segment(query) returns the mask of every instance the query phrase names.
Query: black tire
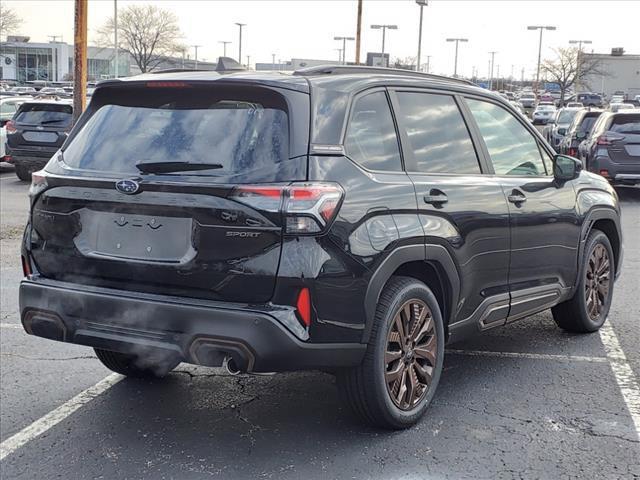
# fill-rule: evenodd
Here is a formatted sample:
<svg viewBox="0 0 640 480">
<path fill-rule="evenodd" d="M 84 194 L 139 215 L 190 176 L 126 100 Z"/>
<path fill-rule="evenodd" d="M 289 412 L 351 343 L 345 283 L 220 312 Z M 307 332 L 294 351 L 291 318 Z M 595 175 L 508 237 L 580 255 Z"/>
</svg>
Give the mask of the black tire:
<svg viewBox="0 0 640 480">
<path fill-rule="evenodd" d="M 15 172 L 17 176 L 21 181 L 30 182 L 31 182 L 32 177 L 31 179 L 32 170 L 27 166 L 23 165 L 15 165 Z"/>
<path fill-rule="evenodd" d="M 129 377 L 142 378 L 161 378 L 165 376 L 175 368 L 180 363 L 179 359 L 171 356 L 161 355 L 135 355 L 116 352 L 94 348 L 95 354 L 105 367 L 115 372 Z"/>
<path fill-rule="evenodd" d="M 439 305 L 434 295 L 426 285 L 415 279 L 408 277 L 392 277 L 381 294 L 374 319 L 367 349 L 362 364 L 356 367 L 339 371 L 337 377 L 337 383 L 341 396 L 345 402 L 360 419 L 373 426 L 391 429 L 402 429 L 412 426 L 421 418 L 432 399 L 438 384 L 442 368 L 444 352 L 444 328 Z M 419 381 L 418 370 L 406 362 L 426 361 L 412 350 L 410 354 L 401 346 L 400 359 L 394 360 L 399 369 L 406 368 L 414 368 L 412 379 L 408 379 L 421 394 L 415 401 L 415 405 L 402 409 L 392 399 L 392 394 L 386 380 L 387 376 L 393 374 L 388 369 L 386 354 L 391 337 L 394 333 L 396 315 L 400 316 L 400 309 L 409 304 L 411 320 L 411 335 L 414 340 L 414 349 L 418 350 L 418 340 L 424 337 L 416 332 L 423 325 L 429 325 L 431 335 L 425 335 L 435 354 L 435 361 L 430 362 L 431 379 L 425 389 L 416 387 L 412 380 Z M 427 306 L 430 314 L 421 325 L 418 319 L 422 316 L 415 312 L 412 300 Z M 403 373 L 401 381 L 399 376 L 397 382 L 402 382 L 405 378 Z"/>
<path fill-rule="evenodd" d="M 552 308 L 552 315 L 557 325 L 567 331 L 577 333 L 587 333 L 594 332 L 600 329 L 607 317 L 610 308 L 613 292 L 615 272 L 615 264 L 613 251 L 609 239 L 602 231 L 594 229 L 590 233 L 587 239 L 582 259 L 582 272 L 574 296 L 570 299 Z M 594 279 L 590 266 L 598 252 L 606 252 L 608 264 L 606 293 L 602 291 L 604 275 L 598 275 Z M 595 300 L 600 304 L 598 309 L 590 311 L 589 305 L 593 305 L 593 302 L 589 303 L 589 293 L 592 289 L 596 296 Z"/>
</svg>

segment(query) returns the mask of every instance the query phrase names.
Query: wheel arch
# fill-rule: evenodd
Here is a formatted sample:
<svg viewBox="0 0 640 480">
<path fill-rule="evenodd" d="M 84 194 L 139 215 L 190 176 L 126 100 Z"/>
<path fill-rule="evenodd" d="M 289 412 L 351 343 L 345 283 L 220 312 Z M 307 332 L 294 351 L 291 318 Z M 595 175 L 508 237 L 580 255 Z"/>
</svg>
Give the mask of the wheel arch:
<svg viewBox="0 0 640 480">
<path fill-rule="evenodd" d="M 591 232 L 595 229 L 602 231 L 608 238 L 611 244 L 614 256 L 615 276 L 617 278 L 620 272 L 623 254 L 623 249 L 622 238 L 619 215 L 617 211 L 611 208 L 598 208 L 590 211 L 584 221 L 579 251 L 579 269 L 575 284 L 577 285 L 578 280 L 583 273 L 584 262 L 582 261 L 587 238 Z"/>
<path fill-rule="evenodd" d="M 411 277 L 423 282 L 432 290 L 440 306 L 445 329 L 445 334 L 448 335 L 448 325 L 456 310 L 460 288 L 460 281 L 458 272 L 452 257 L 443 245 L 427 245 L 425 254 L 425 245 L 411 245 L 398 248 L 391 253 L 373 274 L 369 283 L 365 297 L 365 306 L 366 322 L 362 340 L 365 344 L 369 339 L 378 301 L 385 286 L 392 277 L 398 275 Z"/>
</svg>

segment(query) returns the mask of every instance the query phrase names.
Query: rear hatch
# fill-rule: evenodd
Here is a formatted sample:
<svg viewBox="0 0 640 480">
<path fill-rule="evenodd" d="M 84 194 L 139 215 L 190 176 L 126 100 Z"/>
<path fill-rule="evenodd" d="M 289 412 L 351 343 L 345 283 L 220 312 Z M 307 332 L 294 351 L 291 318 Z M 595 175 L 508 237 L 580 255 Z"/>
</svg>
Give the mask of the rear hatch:
<svg viewBox="0 0 640 480">
<path fill-rule="evenodd" d="M 12 134 L 8 136 L 8 144 L 12 149 L 28 151 L 36 154 L 41 151 L 42 156 L 49 156 L 59 148 L 67 138 L 67 133 L 71 126 L 72 120 L 72 105 L 64 103 L 44 102 L 28 102 L 21 105 L 12 121 Z"/>
<path fill-rule="evenodd" d="M 610 158 L 614 162 L 620 164 L 637 164 L 640 168 L 640 113 L 626 114 L 614 115 L 608 131 L 603 137 L 602 141 L 606 143 Z"/>
<path fill-rule="evenodd" d="M 49 278 L 128 290 L 240 302 L 265 302 L 271 298 L 280 259 L 283 220 L 280 195 L 271 195 L 272 190 L 293 181 L 306 179 L 309 94 L 280 88 L 251 85 L 229 85 L 218 81 L 195 84 L 180 82 L 150 82 L 98 88 L 86 114 L 61 151 L 47 164 L 46 188 L 35 200 L 32 210 L 32 234 L 30 240 L 33 260 L 40 274 Z"/>
</svg>

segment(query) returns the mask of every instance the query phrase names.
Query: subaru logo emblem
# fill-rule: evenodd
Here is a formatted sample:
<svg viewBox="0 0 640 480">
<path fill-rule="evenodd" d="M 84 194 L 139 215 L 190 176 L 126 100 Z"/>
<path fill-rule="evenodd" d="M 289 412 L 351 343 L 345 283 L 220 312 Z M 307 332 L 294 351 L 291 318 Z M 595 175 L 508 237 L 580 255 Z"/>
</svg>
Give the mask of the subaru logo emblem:
<svg viewBox="0 0 640 480">
<path fill-rule="evenodd" d="M 139 189 L 139 185 L 136 181 L 124 179 L 116 182 L 115 187 L 119 192 L 126 194 L 135 194 Z"/>
</svg>

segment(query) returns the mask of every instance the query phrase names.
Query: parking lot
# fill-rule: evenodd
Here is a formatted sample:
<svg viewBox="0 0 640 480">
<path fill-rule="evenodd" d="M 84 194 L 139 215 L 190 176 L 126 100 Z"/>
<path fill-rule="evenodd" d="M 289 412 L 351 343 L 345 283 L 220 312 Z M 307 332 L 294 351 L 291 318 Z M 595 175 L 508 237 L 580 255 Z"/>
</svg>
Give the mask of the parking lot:
<svg viewBox="0 0 640 480">
<path fill-rule="evenodd" d="M 569 335 L 556 327 L 548 311 L 507 327 L 494 330 L 465 343 L 449 345 L 442 379 L 429 413 L 417 427 L 395 433 L 364 428 L 340 405 L 333 376 L 316 372 L 262 376 L 230 376 L 221 370 L 182 365 L 164 380 L 151 382 L 124 379 L 105 370 L 89 349 L 28 336 L 20 327 L 17 293 L 21 274 L 19 246 L 28 207 L 27 186 L 9 172 L 0 175 L 2 219 L 0 240 L 2 265 L 0 414 L 1 478 L 24 479 L 61 478 L 426 478 L 640 478 L 640 390 L 639 314 L 640 268 L 640 188 L 620 188 L 626 246 L 623 275 L 618 282 L 608 324 L 598 335 Z"/>
</svg>

